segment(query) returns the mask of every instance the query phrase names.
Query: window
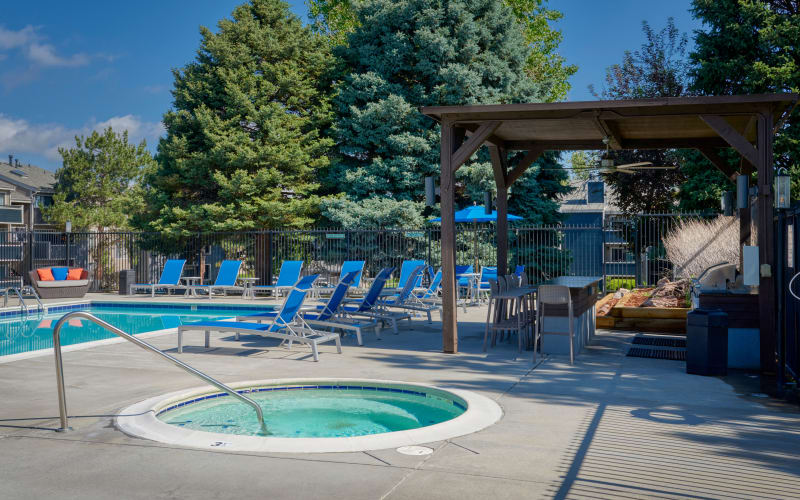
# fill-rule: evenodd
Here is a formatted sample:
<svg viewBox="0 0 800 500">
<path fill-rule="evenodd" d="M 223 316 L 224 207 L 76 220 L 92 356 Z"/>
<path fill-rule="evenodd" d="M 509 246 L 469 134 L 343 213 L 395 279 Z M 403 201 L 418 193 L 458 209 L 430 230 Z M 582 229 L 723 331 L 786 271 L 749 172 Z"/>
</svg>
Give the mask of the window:
<svg viewBox="0 0 800 500">
<path fill-rule="evenodd" d="M 35 200 L 35 207 L 40 208 L 50 207 L 53 203 L 53 199 L 51 195 L 36 195 Z"/>
<path fill-rule="evenodd" d="M 4 206 L 7 205 L 7 193 L 3 192 L 0 192 L 0 206 Z"/>
</svg>

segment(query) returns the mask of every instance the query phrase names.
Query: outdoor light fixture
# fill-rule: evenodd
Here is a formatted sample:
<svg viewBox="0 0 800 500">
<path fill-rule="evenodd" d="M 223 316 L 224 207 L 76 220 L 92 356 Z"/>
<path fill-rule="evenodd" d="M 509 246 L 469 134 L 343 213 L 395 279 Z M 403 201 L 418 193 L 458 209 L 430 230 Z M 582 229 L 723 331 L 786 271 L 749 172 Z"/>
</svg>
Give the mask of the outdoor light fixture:
<svg viewBox="0 0 800 500">
<path fill-rule="evenodd" d="M 774 183 L 775 197 L 775 207 L 779 209 L 789 209 L 791 201 L 790 194 L 790 177 L 787 170 L 784 168 L 779 168 L 776 174 Z"/>
<path fill-rule="evenodd" d="M 749 201 L 750 197 L 749 188 L 749 176 L 745 175 L 737 175 L 736 186 L 737 184 L 737 209 L 745 209 L 749 208 Z"/>
<path fill-rule="evenodd" d="M 67 233 L 71 233 L 72 227 L 71 221 L 66 221 L 65 226 L 65 232 Z"/>
<path fill-rule="evenodd" d="M 733 198 L 734 193 L 731 191 L 726 191 L 722 193 L 721 202 L 721 207 L 724 216 L 732 216 L 734 211 L 733 206 Z"/>
<path fill-rule="evenodd" d="M 487 215 L 491 215 L 492 213 L 492 194 L 490 191 L 486 191 L 485 193 L 484 191 L 484 204 L 485 214 Z"/>
</svg>

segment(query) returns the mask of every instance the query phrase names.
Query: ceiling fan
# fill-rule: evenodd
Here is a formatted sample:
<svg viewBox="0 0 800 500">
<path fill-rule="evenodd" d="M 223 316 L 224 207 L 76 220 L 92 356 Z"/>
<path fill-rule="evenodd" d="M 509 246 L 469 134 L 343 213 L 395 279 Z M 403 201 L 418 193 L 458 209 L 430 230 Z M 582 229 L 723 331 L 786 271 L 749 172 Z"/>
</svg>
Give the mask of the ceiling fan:
<svg viewBox="0 0 800 500">
<path fill-rule="evenodd" d="M 610 152 L 610 141 L 608 137 L 604 137 L 602 141 L 606 146 L 606 151 L 601 158 L 600 163 L 601 170 L 612 171 L 628 174 L 633 174 L 644 171 L 665 170 L 672 170 L 678 167 L 675 165 L 670 165 L 654 166 L 652 162 L 639 162 L 620 165 L 615 165 L 615 161 Z"/>
</svg>

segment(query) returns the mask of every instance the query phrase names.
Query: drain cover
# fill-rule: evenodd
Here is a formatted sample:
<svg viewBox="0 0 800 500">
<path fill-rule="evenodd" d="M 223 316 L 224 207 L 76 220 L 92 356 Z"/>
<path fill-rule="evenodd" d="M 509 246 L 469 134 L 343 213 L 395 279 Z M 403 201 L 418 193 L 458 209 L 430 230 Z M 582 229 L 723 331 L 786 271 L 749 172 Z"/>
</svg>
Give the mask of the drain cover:
<svg viewBox="0 0 800 500">
<path fill-rule="evenodd" d="M 404 455 L 419 456 L 432 454 L 434 450 L 430 448 L 422 446 L 404 446 L 396 449 L 396 451 Z"/>
</svg>

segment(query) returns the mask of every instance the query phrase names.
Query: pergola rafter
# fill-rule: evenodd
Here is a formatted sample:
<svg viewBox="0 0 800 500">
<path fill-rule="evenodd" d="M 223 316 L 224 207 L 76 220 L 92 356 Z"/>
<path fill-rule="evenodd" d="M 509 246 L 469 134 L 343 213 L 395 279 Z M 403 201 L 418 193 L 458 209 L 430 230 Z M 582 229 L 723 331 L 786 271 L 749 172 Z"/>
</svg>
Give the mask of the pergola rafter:
<svg viewBox="0 0 800 500">
<path fill-rule="evenodd" d="M 647 149 L 690 148 L 698 150 L 731 180 L 740 172 L 747 174 L 757 170 L 759 259 L 765 271 L 761 274 L 759 294 L 762 369 L 770 371 L 774 366 L 775 287 L 770 271 L 774 263 L 772 211 L 773 154 L 772 149 L 773 135 L 798 100 L 797 94 L 762 94 L 760 95 L 685 97 L 607 101 L 425 107 L 420 111 L 441 123 L 441 176 L 443 300 L 443 346 L 445 352 L 457 352 L 457 333 L 455 272 L 454 172 L 484 144 L 489 145 L 497 191 L 497 213 L 498 274 L 504 274 L 508 271 L 507 199 L 509 187 L 547 150 L 605 150 L 604 138 L 612 149 Z M 717 150 L 733 147 L 741 156 L 739 172 L 730 167 Z M 740 219 L 742 244 L 750 244 L 750 218 L 748 214 Z M 524 158 L 510 171 L 507 160 L 509 151 L 526 151 Z"/>
</svg>

